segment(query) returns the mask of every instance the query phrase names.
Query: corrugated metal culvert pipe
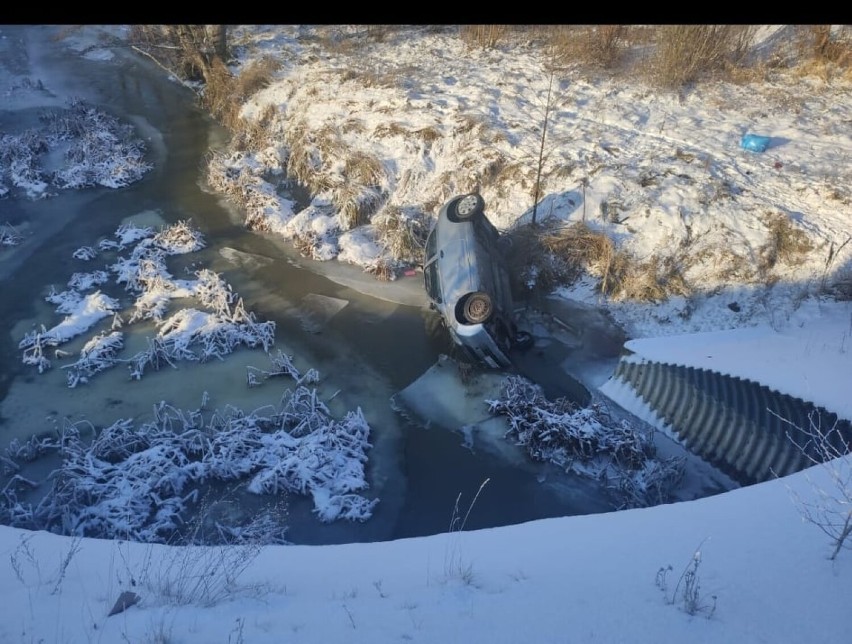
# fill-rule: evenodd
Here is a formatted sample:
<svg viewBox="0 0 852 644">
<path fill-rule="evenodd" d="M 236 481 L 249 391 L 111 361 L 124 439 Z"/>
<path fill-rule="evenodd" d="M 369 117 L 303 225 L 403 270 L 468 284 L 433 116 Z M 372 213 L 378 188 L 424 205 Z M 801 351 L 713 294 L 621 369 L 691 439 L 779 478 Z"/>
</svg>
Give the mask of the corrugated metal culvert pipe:
<svg viewBox="0 0 852 644">
<path fill-rule="evenodd" d="M 825 432 L 829 447 L 837 454 L 846 453 L 852 442 L 852 422 L 811 403 L 776 391 L 755 382 L 705 369 L 632 359 L 627 355 L 619 363 L 612 377 L 627 385 L 652 408 L 673 434 L 690 450 L 741 484 L 747 485 L 791 474 L 823 460 L 825 452 L 814 438 L 815 428 Z"/>
</svg>

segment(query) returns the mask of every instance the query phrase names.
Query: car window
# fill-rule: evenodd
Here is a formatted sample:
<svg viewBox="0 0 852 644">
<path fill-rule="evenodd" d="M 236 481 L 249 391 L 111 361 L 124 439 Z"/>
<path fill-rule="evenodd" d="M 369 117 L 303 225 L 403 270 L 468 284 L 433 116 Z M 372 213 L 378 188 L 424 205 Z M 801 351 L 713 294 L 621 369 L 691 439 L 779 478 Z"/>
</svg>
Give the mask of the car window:
<svg viewBox="0 0 852 644">
<path fill-rule="evenodd" d="M 425 257 L 427 262 L 434 256 L 436 252 L 437 242 L 437 236 L 434 228 L 430 233 L 427 238 L 425 249 Z"/>
<path fill-rule="evenodd" d="M 439 303 L 443 302 L 440 290 L 440 284 L 438 278 L 437 271 L 438 261 L 434 261 L 424 267 L 424 276 L 425 288 L 429 297 Z"/>
</svg>

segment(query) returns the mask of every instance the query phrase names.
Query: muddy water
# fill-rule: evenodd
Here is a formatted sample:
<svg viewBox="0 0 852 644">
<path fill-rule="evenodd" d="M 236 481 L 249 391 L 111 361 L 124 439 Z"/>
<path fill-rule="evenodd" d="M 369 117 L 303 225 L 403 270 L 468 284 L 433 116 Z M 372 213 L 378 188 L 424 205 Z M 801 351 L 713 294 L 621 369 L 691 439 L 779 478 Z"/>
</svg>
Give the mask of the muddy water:
<svg viewBox="0 0 852 644">
<path fill-rule="evenodd" d="M 53 430 L 67 419 L 103 426 L 125 417 L 148 422 L 154 404 L 164 401 L 180 409 L 197 409 L 205 396 L 213 409 L 233 405 L 249 411 L 278 403 L 286 385 L 279 381 L 248 389 L 246 367 L 266 368 L 270 364 L 263 352 L 240 350 L 222 362 L 178 365 L 132 381 L 120 367 L 94 376 L 90 384 L 69 390 L 61 367 L 42 374 L 23 364 L 17 344 L 28 330 L 60 321 L 52 306 L 42 299 L 52 284 L 62 291 L 73 271 L 103 269 L 96 261 L 82 269 L 72 252 L 110 236 L 124 220 L 154 226 L 188 219 L 206 236 L 207 248 L 170 263 L 172 274 L 201 265 L 222 274 L 260 320 L 275 320 L 277 344 L 302 371 L 317 368 L 322 379 L 317 389 L 336 417 L 360 406 L 371 426 L 373 446 L 369 463 L 370 495 L 380 498 L 372 519 L 364 523 L 320 524 L 312 514 L 309 499 L 289 498 L 289 538 L 296 543 L 331 543 L 381 540 L 445 532 L 459 494 L 466 505 L 487 478 L 467 528 L 495 526 L 545 517 L 606 511 L 610 506 L 596 493 L 541 468 L 519 467 L 517 462 L 468 448 L 457 433 L 409 422 L 395 411 L 390 399 L 435 364 L 443 345 L 425 332 L 422 307 L 367 295 L 352 286 L 364 277 L 357 269 L 336 268 L 338 279 L 327 279 L 278 240 L 244 230 L 240 214 L 204 188 L 201 169 L 206 152 L 225 141 L 226 135 L 197 109 L 193 95 L 151 64 L 121 51 L 111 60 L 89 60 L 65 49 L 45 27 L 2 27 L 0 45 L 4 82 L 25 76 L 42 81 L 36 91 L 18 92 L 0 113 L 2 132 L 16 132 L 32 125 L 39 110 L 62 105 L 68 97 L 78 96 L 133 124 L 148 143 L 154 170 L 138 183 L 119 190 L 91 189 L 34 201 L 15 198 L 0 201 L 0 222 L 9 221 L 25 234 L 23 244 L 0 252 L 0 449 L 12 439 Z M 236 492 L 240 512 L 252 513 L 270 500 Z M 134 342 L 143 346 L 145 329 L 128 341 L 127 356 Z M 87 336 L 62 348 L 77 351 Z"/>
</svg>

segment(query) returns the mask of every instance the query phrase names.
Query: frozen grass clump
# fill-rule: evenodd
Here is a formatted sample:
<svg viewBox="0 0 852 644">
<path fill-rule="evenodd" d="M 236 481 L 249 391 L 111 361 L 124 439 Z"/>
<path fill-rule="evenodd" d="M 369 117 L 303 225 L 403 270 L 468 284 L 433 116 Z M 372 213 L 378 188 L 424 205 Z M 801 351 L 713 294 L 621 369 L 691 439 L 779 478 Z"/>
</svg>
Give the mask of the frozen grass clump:
<svg viewBox="0 0 852 644">
<path fill-rule="evenodd" d="M 369 487 L 365 476 L 370 428 L 360 408 L 346 413 L 342 419 L 334 419 L 315 391 L 300 385 L 286 391 L 278 407 L 246 412 L 232 406 L 206 415 L 200 410 L 182 411 L 162 402 L 154 408 L 154 420 L 137 426 L 131 419 L 119 419 L 110 426 L 98 429 L 85 422 L 65 424 L 59 436 L 7 450 L 2 463 L 17 472 L 20 459 L 54 452 L 62 463 L 45 481 L 33 481 L 15 475 L 0 493 L 0 523 L 33 530 L 47 530 L 58 534 L 149 542 L 169 542 L 184 535 L 188 515 L 197 506 L 201 488 L 214 482 L 245 483 L 245 489 L 253 494 L 284 498 L 293 493 L 310 497 L 319 521 L 366 521 L 379 499 L 369 499 L 361 493 Z M 261 522 L 235 518 L 229 523 L 217 522 L 215 538 L 239 542 L 249 538 L 277 542 L 285 528 L 267 517 Z M 37 503 L 28 503 L 20 498 L 27 492 L 43 485 L 50 487 Z"/>
<path fill-rule="evenodd" d="M 551 401 L 544 396 L 540 387 L 520 376 L 514 375 L 504 379 L 501 399 L 487 401 L 491 414 L 506 416 L 510 427 L 506 436 L 524 447 L 533 459 L 552 463 L 568 471 L 602 481 L 621 507 L 643 507 L 668 502 L 671 493 L 684 475 L 684 460 L 680 458 L 661 460 L 657 458 L 652 433 L 642 431 L 626 420 L 616 421 L 600 403 L 582 408 L 564 397 Z"/>
</svg>

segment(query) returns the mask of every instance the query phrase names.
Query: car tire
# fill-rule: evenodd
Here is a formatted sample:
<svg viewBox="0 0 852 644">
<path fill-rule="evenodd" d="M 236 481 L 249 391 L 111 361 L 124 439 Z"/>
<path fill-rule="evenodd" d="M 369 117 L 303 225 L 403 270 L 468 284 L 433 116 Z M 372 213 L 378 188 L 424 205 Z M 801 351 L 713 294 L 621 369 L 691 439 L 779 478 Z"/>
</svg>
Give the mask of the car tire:
<svg viewBox="0 0 852 644">
<path fill-rule="evenodd" d="M 488 293 L 478 291 L 468 294 L 460 303 L 460 319 L 463 323 L 470 324 L 480 324 L 485 323 L 490 320 L 494 312 L 493 301 Z"/>
<path fill-rule="evenodd" d="M 471 193 L 461 196 L 452 203 L 448 209 L 447 213 L 450 220 L 457 222 L 469 221 L 481 216 L 484 212 L 484 199 L 477 193 Z"/>
</svg>

